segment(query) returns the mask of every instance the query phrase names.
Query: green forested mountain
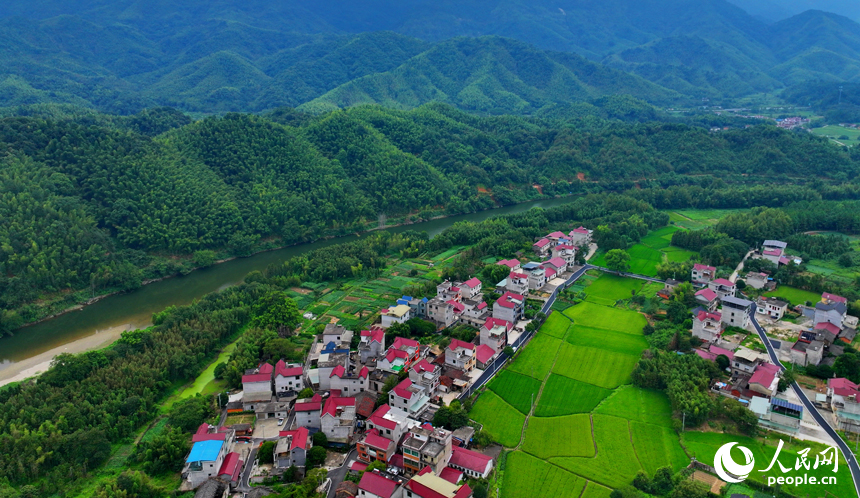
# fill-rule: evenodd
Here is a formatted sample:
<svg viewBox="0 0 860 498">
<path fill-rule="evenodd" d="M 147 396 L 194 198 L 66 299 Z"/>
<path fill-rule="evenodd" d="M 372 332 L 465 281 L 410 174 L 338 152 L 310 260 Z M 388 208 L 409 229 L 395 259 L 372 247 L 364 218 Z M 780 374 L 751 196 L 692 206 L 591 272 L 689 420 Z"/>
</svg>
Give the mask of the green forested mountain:
<svg viewBox="0 0 860 498">
<path fill-rule="evenodd" d="M 413 106 L 435 98 L 471 109 L 529 112 L 548 102 L 570 101 L 624 91 L 657 104 L 682 104 L 703 98 L 715 100 L 779 91 L 783 87 L 812 80 L 857 81 L 860 76 L 860 24 L 836 14 L 809 10 L 769 25 L 724 0 L 608 0 L 600 2 L 498 0 L 458 1 L 337 0 L 269 2 L 233 0 L 141 3 L 135 0 L 11 1 L 0 4 L 0 107 L 40 103 L 72 104 L 114 113 L 134 113 L 151 106 L 167 105 L 198 113 L 257 112 L 286 105 L 296 107 L 328 93 L 315 104 L 383 102 L 397 106 Z M 657 85 L 646 85 L 641 79 L 587 64 L 572 53 L 643 78 Z M 490 35 L 516 39 L 531 47 L 488 37 L 468 43 L 457 36 L 480 37 Z M 520 55 L 530 66 L 513 64 Z M 531 79 L 525 70 L 540 69 Z"/>
<path fill-rule="evenodd" d="M 327 234 L 351 233 L 374 225 L 379 214 L 416 219 L 441 214 L 469 212 L 537 197 L 537 184 L 545 195 L 634 187 L 636 182 L 657 182 L 666 186 L 728 181 L 765 182 L 847 181 L 860 173 L 860 156 L 830 146 L 824 139 L 765 126 L 715 133 L 690 125 L 636 121 L 649 118 L 646 104 L 621 97 L 602 98 L 587 106 L 551 108 L 552 120 L 505 116 L 478 117 L 438 103 L 406 111 L 365 105 L 312 117 L 286 108 L 265 116 L 234 114 L 192 122 L 172 110 L 160 109 L 129 117 L 94 115 L 60 119 L 13 117 L 0 119 L 0 215 L 0 307 L 7 310 L 0 319 L 0 331 L 109 290 L 135 288 L 142 280 L 185 271 L 214 259 L 199 252 L 213 250 L 222 255 L 245 254 L 260 248 L 311 240 Z"/>
</svg>

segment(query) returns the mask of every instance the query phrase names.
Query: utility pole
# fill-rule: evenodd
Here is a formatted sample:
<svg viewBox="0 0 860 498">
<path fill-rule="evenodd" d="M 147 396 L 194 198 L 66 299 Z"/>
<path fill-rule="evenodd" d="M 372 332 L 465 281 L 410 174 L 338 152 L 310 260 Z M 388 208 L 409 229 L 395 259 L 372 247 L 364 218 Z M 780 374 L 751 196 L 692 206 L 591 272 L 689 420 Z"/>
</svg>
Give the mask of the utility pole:
<svg viewBox="0 0 860 498">
<path fill-rule="evenodd" d="M 683 412 L 682 425 L 682 433 L 685 429 L 685 416 L 686 416 L 685 412 Z"/>
</svg>

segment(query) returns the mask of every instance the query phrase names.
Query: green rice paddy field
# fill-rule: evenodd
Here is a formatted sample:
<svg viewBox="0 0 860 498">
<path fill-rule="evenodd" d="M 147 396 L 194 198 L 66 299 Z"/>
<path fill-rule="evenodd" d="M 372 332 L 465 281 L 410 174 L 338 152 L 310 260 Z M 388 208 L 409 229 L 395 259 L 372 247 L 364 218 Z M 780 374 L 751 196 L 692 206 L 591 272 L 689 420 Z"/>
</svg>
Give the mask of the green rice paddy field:
<svg viewBox="0 0 860 498">
<path fill-rule="evenodd" d="M 648 233 L 640 242 L 627 250 L 631 257 L 630 264 L 630 272 L 643 275 L 652 276 L 657 276 L 657 266 L 665 260 L 679 262 L 686 261 L 697 254 L 694 252 L 671 246 L 671 238 L 673 233 L 680 229 L 676 226 L 670 225 Z M 590 260 L 591 264 L 606 267 L 604 253 L 600 252 Z M 618 289 L 615 293 L 619 293 L 624 289 Z M 641 281 L 637 283 L 641 289 Z"/>
</svg>

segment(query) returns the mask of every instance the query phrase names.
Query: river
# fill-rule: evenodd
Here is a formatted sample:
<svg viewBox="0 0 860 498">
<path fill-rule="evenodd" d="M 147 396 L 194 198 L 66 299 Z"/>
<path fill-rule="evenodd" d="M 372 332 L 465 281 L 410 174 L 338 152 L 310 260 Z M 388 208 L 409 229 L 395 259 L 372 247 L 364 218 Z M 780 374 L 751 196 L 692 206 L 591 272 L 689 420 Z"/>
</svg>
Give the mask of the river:
<svg viewBox="0 0 860 498">
<path fill-rule="evenodd" d="M 264 269 L 272 263 L 278 263 L 311 250 L 357 239 L 354 235 L 285 248 L 236 259 L 185 275 L 155 282 L 129 293 L 107 297 L 89 306 L 18 330 L 14 336 L 0 339 L 0 385 L 25 378 L 45 370 L 55 355 L 64 352 L 75 353 L 99 348 L 117 339 L 123 331 L 150 325 L 152 314 L 171 305 L 184 305 L 211 292 L 239 283 L 251 271 Z M 432 237 L 459 221 L 481 221 L 494 216 L 522 212 L 535 207 L 552 207 L 571 201 L 571 197 L 535 201 L 481 212 L 438 219 L 416 224 L 386 228 L 394 233 L 409 230 L 425 231 Z"/>
</svg>

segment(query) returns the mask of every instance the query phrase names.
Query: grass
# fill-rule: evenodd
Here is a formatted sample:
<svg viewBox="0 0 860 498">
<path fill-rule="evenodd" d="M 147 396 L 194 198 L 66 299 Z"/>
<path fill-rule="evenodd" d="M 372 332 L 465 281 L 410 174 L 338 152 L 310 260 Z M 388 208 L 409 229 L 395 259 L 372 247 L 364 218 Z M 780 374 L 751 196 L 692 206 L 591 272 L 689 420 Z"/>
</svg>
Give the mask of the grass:
<svg viewBox="0 0 860 498">
<path fill-rule="evenodd" d="M 532 399 L 532 393 L 536 397 L 540 389 L 541 382 L 531 377 L 513 372 L 509 370 L 505 370 L 501 372 L 489 383 L 488 388 L 516 409 L 526 415 L 530 410 Z"/>
<path fill-rule="evenodd" d="M 630 427 L 633 439 L 634 448 L 641 464 L 649 475 L 653 476 L 658 468 L 667 466 L 676 471 L 689 464 L 690 460 L 686 455 L 680 445 L 677 433 L 672 429 L 635 421 L 630 423 Z"/>
<path fill-rule="evenodd" d="M 492 391 L 488 390 L 481 395 L 470 413 L 470 417 L 483 425 L 483 429 L 496 441 L 507 447 L 515 447 L 520 441 L 523 425 L 525 421 L 525 416 L 510 405 Z"/>
<path fill-rule="evenodd" d="M 503 486 L 505 498 L 560 497 L 579 497 L 587 481 L 558 467 L 520 451 L 508 454 Z"/>
<path fill-rule="evenodd" d="M 664 392 L 653 390 L 648 390 L 632 386 L 624 386 L 612 392 L 614 393 L 596 408 L 595 413 L 610 415 L 634 421 L 642 422 L 672 428 L 672 412 L 671 405 Z"/>
<path fill-rule="evenodd" d="M 788 300 L 793 305 L 805 304 L 808 301 L 815 303 L 821 299 L 821 295 L 822 294 L 786 286 L 778 286 L 775 290 L 767 292 L 763 295 L 770 297 L 780 297 Z"/>
<path fill-rule="evenodd" d="M 777 464 L 767 473 L 758 472 L 768 467 L 773 458 L 775 452 L 777 440 L 775 436 L 771 436 L 767 444 L 748 437 L 721 433 L 683 432 L 682 441 L 689 454 L 706 463 L 713 462 L 717 449 L 728 442 L 736 442 L 752 451 L 755 461 L 755 470 L 748 479 L 766 483 L 766 477 L 792 476 L 805 474 L 819 478 L 834 475 L 832 466 L 821 466 L 817 469 L 803 469 L 782 474 Z M 824 445 L 802 441 L 795 441 L 783 448 L 778 459 L 785 466 L 793 469 L 798 458 L 796 452 L 808 447 L 812 448 L 808 455 L 814 463 L 815 455 L 823 449 Z M 840 455 L 840 461 L 836 484 L 828 485 L 827 490 L 834 496 L 841 498 L 857 496 L 853 486 L 853 481 L 847 466 Z M 791 486 L 790 492 L 797 496 L 820 496 L 821 489 L 820 485 L 802 484 L 798 486 Z M 736 461 L 741 462 L 743 457 L 738 449 L 732 448 L 732 455 Z"/>
<path fill-rule="evenodd" d="M 540 332 L 562 340 L 567 335 L 568 329 L 571 324 L 570 320 L 561 313 L 552 313 L 541 327 Z"/>
<path fill-rule="evenodd" d="M 615 417 L 594 414 L 593 419 L 597 453 L 594 458 L 562 457 L 551 458 L 550 462 L 570 471 L 589 480 L 611 488 L 616 488 L 629 484 L 635 475 L 641 468 L 633 447 L 629 428 L 626 420 Z"/>
<path fill-rule="evenodd" d="M 638 361 L 639 357 L 600 349 L 562 344 L 553 372 L 567 377 L 601 387 L 612 389 L 628 382 L 631 372 Z"/>
<path fill-rule="evenodd" d="M 567 336 L 565 340 L 569 343 L 575 346 L 583 346 L 602 349 L 637 356 L 641 355 L 642 351 L 648 348 L 649 344 L 644 337 L 617 331 L 601 329 L 579 325 L 575 325 Z"/>
<path fill-rule="evenodd" d="M 578 381 L 561 375 L 551 374 L 547 381 L 535 411 L 535 415 L 539 417 L 554 417 L 578 413 L 589 413 L 613 392 L 608 389 Z"/>
<path fill-rule="evenodd" d="M 583 302 L 564 311 L 563 313 L 574 321 L 574 324 L 580 324 L 602 329 L 619 331 L 635 335 L 641 335 L 643 327 L 648 323 L 645 317 L 639 313 L 632 311 L 606 307 L 587 302 Z"/>
<path fill-rule="evenodd" d="M 545 460 L 555 457 L 595 457 L 594 445 L 591 433 L 591 423 L 589 414 L 577 414 L 560 417 L 532 417 L 529 422 L 523 447 L 523 451 Z"/>
<path fill-rule="evenodd" d="M 814 134 L 831 138 L 836 139 L 841 136 L 846 136 L 850 138 L 847 140 L 838 140 L 845 145 L 860 145 L 857 143 L 860 136 L 860 130 L 852 128 L 847 128 L 836 125 L 829 125 L 818 128 L 812 128 L 811 130 Z"/>
<path fill-rule="evenodd" d="M 532 377 L 540 380 L 544 379 L 552 366 L 556 353 L 563 343 L 560 339 L 557 339 L 547 335 L 537 334 L 524 348 L 518 355 L 509 368 L 509 369 Z"/>
</svg>

